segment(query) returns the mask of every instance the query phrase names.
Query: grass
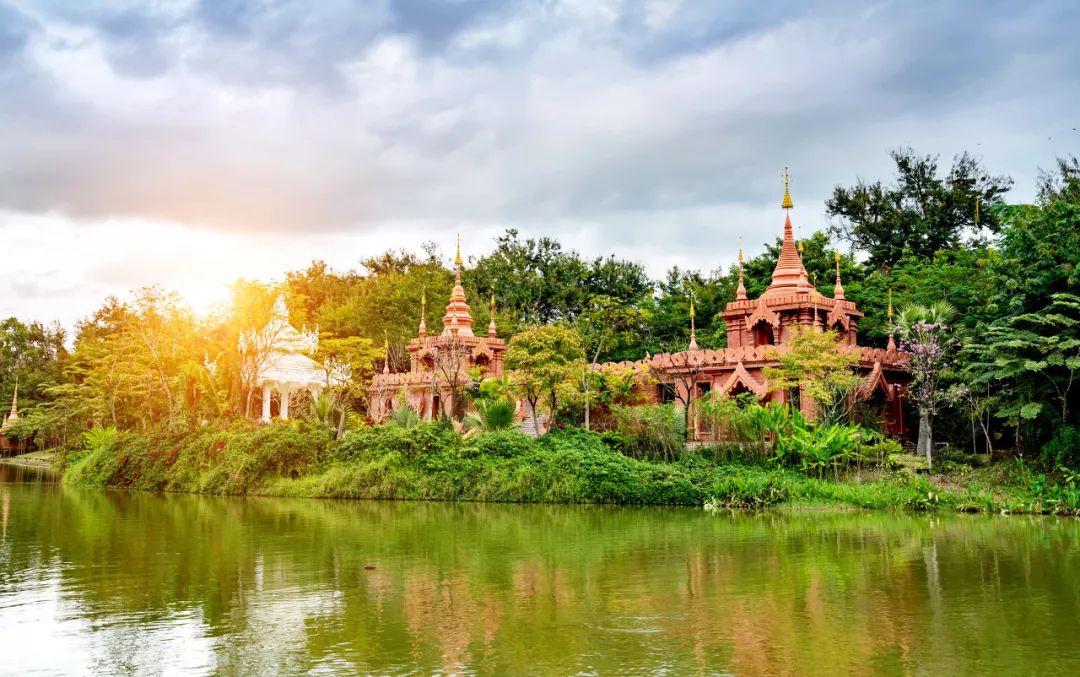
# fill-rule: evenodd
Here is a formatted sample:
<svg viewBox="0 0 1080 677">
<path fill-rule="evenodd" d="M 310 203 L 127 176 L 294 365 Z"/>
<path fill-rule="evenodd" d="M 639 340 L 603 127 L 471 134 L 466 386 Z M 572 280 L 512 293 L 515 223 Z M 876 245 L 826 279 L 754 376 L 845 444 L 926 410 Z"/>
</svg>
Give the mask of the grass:
<svg viewBox="0 0 1080 677">
<path fill-rule="evenodd" d="M 74 456 L 64 474 L 65 483 L 155 491 L 332 498 L 515 502 L 687 505 L 739 508 L 818 505 L 880 510 L 955 511 L 1069 512 L 1067 504 L 1054 506 L 1023 488 L 1024 478 L 992 477 L 988 470 L 973 480 L 946 486 L 904 470 L 842 475 L 840 480 L 810 478 L 791 469 L 733 462 L 718 463 L 691 451 L 665 462 L 631 458 L 610 447 L 603 436 L 578 430 L 560 431 L 535 440 L 507 430 L 463 438 L 447 423 L 425 423 L 411 429 L 389 426 L 366 427 L 335 441 L 326 429 L 296 422 L 262 426 L 241 422 L 170 434 L 123 433 L 98 439 L 95 447 Z"/>
</svg>

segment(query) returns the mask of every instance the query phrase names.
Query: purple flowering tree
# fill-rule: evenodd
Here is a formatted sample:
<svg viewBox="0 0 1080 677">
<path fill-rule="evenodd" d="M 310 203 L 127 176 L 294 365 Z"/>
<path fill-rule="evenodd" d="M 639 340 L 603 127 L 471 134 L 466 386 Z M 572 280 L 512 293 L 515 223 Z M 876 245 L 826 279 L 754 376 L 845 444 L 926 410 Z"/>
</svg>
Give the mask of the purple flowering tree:
<svg viewBox="0 0 1080 677">
<path fill-rule="evenodd" d="M 909 388 L 909 396 L 919 412 L 919 424 L 917 453 L 927 457 L 928 467 L 932 468 L 932 422 L 939 408 L 947 400 L 947 393 L 941 386 L 942 377 L 950 365 L 952 356 L 960 345 L 950 325 L 957 312 L 946 301 L 927 306 L 909 306 L 899 314 L 896 330 L 900 338 L 899 350 L 908 356 L 912 378 Z"/>
</svg>

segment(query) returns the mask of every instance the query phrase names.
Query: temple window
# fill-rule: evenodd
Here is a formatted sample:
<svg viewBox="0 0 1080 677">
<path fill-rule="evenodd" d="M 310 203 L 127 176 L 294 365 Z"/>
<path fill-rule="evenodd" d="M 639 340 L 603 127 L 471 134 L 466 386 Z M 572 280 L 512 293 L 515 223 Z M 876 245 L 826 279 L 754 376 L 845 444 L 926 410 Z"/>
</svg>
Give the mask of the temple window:
<svg viewBox="0 0 1080 677">
<path fill-rule="evenodd" d="M 486 371 L 490 364 L 490 358 L 486 355 L 482 354 L 475 357 L 475 365 L 481 368 Z"/>
<path fill-rule="evenodd" d="M 659 401 L 663 404 L 670 404 L 674 402 L 676 398 L 675 385 L 674 383 L 659 383 L 657 385 Z"/>
<path fill-rule="evenodd" d="M 759 322 L 752 328 L 752 335 L 755 346 L 770 345 L 775 345 L 775 338 L 772 326 L 766 322 Z"/>
</svg>

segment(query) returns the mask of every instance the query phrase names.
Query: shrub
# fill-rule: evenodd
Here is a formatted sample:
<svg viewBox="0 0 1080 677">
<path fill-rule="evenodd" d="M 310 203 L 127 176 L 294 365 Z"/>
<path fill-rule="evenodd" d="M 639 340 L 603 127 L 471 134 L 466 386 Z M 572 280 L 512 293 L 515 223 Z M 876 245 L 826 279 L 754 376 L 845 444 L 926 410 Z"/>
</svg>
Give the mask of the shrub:
<svg viewBox="0 0 1080 677">
<path fill-rule="evenodd" d="M 673 404 L 662 405 L 612 406 L 612 412 L 616 420 L 618 432 L 622 435 L 622 452 L 636 458 L 648 458 L 668 460 L 675 458 L 684 450 L 686 434 L 684 418 Z"/>
<path fill-rule="evenodd" d="M 899 455 L 903 453 L 903 447 L 898 441 L 891 439 L 882 439 L 875 442 L 860 444 L 857 452 L 860 459 L 864 462 L 886 467 L 889 465 L 889 457 L 893 455 Z"/>
<path fill-rule="evenodd" d="M 522 456 L 534 452 L 536 443 L 533 439 L 514 430 L 498 430 L 468 438 L 461 449 L 461 456 L 466 457 L 486 457 L 509 458 Z"/>
<path fill-rule="evenodd" d="M 1055 467 L 1063 467 L 1075 470 L 1080 470 L 1080 427 L 1068 425 L 1061 425 L 1054 433 L 1050 440 L 1043 448 L 1043 455 L 1046 460 Z"/>
</svg>

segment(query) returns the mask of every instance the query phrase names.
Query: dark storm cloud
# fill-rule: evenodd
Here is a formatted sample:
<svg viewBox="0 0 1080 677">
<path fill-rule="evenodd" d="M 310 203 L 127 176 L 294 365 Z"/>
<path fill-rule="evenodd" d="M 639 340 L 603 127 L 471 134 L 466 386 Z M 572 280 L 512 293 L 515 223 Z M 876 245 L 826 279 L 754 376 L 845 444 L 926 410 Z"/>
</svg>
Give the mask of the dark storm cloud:
<svg viewBox="0 0 1080 677">
<path fill-rule="evenodd" d="M 21 56 L 30 35 L 34 29 L 34 22 L 28 17 L 13 7 L 0 2 L 0 68 L 10 67 L 10 62 Z"/>
<path fill-rule="evenodd" d="M 389 5 L 393 18 L 389 26 L 391 30 L 417 38 L 424 53 L 442 52 L 451 40 L 464 30 L 494 16 L 508 16 L 521 9 L 523 3 L 510 0 L 396 0 Z"/>
<path fill-rule="evenodd" d="M 374 227 L 391 222 L 447 220 L 611 229 L 629 240 L 650 232 L 650 224 L 774 206 L 780 167 L 791 163 L 802 199 L 819 203 L 832 185 L 885 167 L 887 150 L 900 144 L 949 155 L 980 139 L 1003 141 L 1000 155 L 987 157 L 997 171 L 1031 171 L 1065 149 L 1034 147 L 1023 138 L 1029 126 L 1040 139 L 1079 103 L 1075 88 L 1080 50 L 1071 32 L 1080 19 L 1076 3 L 950 2 L 736 2 L 417 0 L 298 2 L 203 0 L 195 4 L 58 2 L 19 9 L 0 1 L 0 83 L 7 85 L 0 113 L 0 209 L 35 212 L 59 211 L 74 218 L 145 217 L 229 230 L 271 229 L 300 232 Z"/>
</svg>

